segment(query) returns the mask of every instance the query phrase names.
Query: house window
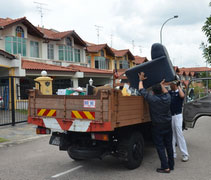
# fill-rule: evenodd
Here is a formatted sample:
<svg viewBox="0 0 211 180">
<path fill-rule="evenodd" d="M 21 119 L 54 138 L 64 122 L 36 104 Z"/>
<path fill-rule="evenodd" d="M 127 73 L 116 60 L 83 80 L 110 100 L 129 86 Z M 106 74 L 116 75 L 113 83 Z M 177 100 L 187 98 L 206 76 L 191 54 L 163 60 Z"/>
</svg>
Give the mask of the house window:
<svg viewBox="0 0 211 180">
<path fill-rule="evenodd" d="M 128 61 L 126 60 L 121 60 L 120 59 L 119 64 L 120 69 L 128 69 L 129 67 Z"/>
<path fill-rule="evenodd" d="M 101 50 L 100 53 L 103 58 L 104 56 L 104 50 Z"/>
<path fill-rule="evenodd" d="M 114 60 L 114 68 L 117 69 L 117 62 L 118 61 Z"/>
<path fill-rule="evenodd" d="M 91 56 L 87 56 L 87 61 L 88 67 L 91 67 Z"/>
<path fill-rule="evenodd" d="M 48 44 L 48 59 L 54 59 L 54 45 L 52 44 Z"/>
<path fill-rule="evenodd" d="M 26 39 L 22 37 L 12 37 L 6 36 L 5 39 L 5 49 L 8 53 L 15 54 L 21 54 L 22 56 L 26 56 Z"/>
<path fill-rule="evenodd" d="M 69 36 L 68 38 L 67 36 L 66 41 L 66 45 L 68 46 L 72 46 L 72 42 Z"/>
<path fill-rule="evenodd" d="M 24 38 L 24 31 L 22 27 L 21 26 L 17 26 L 16 29 L 16 37 L 20 37 Z"/>
<path fill-rule="evenodd" d="M 95 68 L 100 69 L 107 69 L 108 67 L 108 62 L 105 58 L 100 56 L 101 57 L 95 57 Z"/>
<path fill-rule="evenodd" d="M 74 49 L 75 55 L 75 62 L 80 62 L 80 49 Z"/>
<path fill-rule="evenodd" d="M 34 41 L 30 41 L 30 56 L 33 57 L 37 57 L 38 59 L 39 55 L 39 43 Z"/>
<path fill-rule="evenodd" d="M 60 45 L 59 48 L 59 60 L 71 61 L 72 63 L 73 59 L 73 56 L 72 47 L 70 46 Z"/>
</svg>

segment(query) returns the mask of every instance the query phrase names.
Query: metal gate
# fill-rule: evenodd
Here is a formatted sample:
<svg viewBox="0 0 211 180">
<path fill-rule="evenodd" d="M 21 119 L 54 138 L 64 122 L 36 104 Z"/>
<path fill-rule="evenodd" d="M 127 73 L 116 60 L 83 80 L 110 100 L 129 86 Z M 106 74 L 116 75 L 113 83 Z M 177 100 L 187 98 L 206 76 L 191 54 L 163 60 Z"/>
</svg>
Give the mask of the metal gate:
<svg viewBox="0 0 211 180">
<path fill-rule="evenodd" d="M 14 126 L 17 123 L 25 122 L 27 121 L 28 111 L 28 90 L 34 88 L 36 82 L 32 79 L 24 77 L 20 77 L 10 76 L 8 77 L 0 77 L 0 126 L 6 125 L 10 125 L 10 124 Z"/>
</svg>

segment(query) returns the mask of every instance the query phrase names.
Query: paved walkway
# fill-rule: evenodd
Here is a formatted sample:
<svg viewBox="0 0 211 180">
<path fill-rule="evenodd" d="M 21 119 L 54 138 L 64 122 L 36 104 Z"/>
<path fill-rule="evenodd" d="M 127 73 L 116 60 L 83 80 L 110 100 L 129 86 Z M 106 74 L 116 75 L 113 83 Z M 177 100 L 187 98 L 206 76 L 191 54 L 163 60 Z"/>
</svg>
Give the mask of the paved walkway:
<svg viewBox="0 0 211 180">
<path fill-rule="evenodd" d="M 19 144 L 24 142 L 39 138 L 46 136 L 47 135 L 37 135 L 36 132 L 36 127 L 38 126 L 26 123 L 19 123 L 21 124 L 17 124 L 14 126 L 8 125 L 10 126 L 1 126 L 0 129 L 0 138 L 3 138 L 9 141 L 0 143 L 0 147 L 11 146 L 15 144 Z M 47 136 L 49 136 L 48 134 Z"/>
</svg>

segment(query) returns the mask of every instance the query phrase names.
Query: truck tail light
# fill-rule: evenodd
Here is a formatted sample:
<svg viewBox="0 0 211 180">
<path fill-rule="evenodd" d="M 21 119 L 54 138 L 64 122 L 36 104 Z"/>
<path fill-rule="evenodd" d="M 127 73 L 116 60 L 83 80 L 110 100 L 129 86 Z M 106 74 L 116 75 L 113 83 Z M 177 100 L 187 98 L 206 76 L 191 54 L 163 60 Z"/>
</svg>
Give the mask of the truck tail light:
<svg viewBox="0 0 211 180">
<path fill-rule="evenodd" d="M 105 141 L 109 141 L 109 137 L 108 134 L 102 134 L 96 133 L 92 133 L 91 136 L 92 139 L 97 140 Z"/>
<path fill-rule="evenodd" d="M 36 129 L 36 134 L 51 134 L 51 130 L 47 128 L 43 127 L 39 127 L 39 125 Z"/>
</svg>

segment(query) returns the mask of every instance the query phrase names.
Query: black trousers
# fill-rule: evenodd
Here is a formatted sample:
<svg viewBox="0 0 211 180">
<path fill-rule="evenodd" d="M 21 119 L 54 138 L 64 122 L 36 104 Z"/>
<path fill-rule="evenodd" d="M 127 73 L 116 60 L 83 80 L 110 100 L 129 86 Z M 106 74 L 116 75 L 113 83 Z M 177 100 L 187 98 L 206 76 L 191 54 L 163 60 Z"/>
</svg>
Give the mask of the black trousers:
<svg viewBox="0 0 211 180">
<path fill-rule="evenodd" d="M 173 147 L 172 144 L 172 130 L 171 123 L 167 123 L 169 124 L 157 124 L 152 126 L 152 134 L 153 140 L 157 150 L 157 152 L 159 156 L 161 163 L 161 167 L 162 169 L 166 169 L 168 168 L 173 169 L 174 167 Z"/>
</svg>

